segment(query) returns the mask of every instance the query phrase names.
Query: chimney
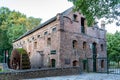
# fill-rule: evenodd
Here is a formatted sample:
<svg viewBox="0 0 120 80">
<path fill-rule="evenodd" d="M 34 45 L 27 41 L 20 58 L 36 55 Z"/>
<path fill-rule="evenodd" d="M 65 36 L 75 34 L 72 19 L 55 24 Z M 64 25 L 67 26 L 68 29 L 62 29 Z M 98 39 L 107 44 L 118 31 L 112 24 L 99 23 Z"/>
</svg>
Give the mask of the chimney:
<svg viewBox="0 0 120 80">
<path fill-rule="evenodd" d="M 59 13 L 55 16 L 57 16 L 57 20 L 61 20 L 60 19 L 61 14 Z"/>
<path fill-rule="evenodd" d="M 105 21 L 102 20 L 101 23 L 101 29 L 105 30 Z"/>
</svg>

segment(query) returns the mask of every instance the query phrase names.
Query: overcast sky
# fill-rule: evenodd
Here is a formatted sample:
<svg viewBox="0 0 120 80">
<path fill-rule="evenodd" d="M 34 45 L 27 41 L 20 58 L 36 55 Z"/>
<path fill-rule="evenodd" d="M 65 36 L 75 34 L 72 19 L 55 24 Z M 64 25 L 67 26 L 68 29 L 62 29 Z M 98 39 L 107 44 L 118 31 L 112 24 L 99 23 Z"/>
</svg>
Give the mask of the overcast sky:
<svg viewBox="0 0 120 80">
<path fill-rule="evenodd" d="M 42 18 L 42 22 L 43 22 L 49 19 L 54 16 L 58 13 L 60 13 L 69 8 L 73 6 L 73 5 L 72 3 L 67 1 L 68 0 L 0 0 L 0 7 L 5 6 L 3 7 L 7 7 L 11 10 L 19 11 L 20 12 L 25 14 L 26 15 L 28 16 L 26 17 L 32 16 L 36 18 Z M 113 33 L 117 30 L 119 30 L 120 32 L 120 27 L 118 28 L 113 26 L 116 26 L 114 25 L 107 25 L 106 30 L 107 28 L 108 32 L 112 32 Z"/>
</svg>

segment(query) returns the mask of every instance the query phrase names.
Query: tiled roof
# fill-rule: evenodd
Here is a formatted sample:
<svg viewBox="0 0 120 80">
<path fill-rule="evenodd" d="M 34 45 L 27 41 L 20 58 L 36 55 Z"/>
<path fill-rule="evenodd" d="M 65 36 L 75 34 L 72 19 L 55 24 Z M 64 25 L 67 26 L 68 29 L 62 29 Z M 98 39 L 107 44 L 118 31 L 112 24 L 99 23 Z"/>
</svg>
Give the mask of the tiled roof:
<svg viewBox="0 0 120 80">
<path fill-rule="evenodd" d="M 52 22 L 56 20 L 57 16 L 54 16 L 54 17 L 48 20 L 42 24 L 41 24 L 33 29 L 27 32 L 14 41 L 15 42 L 30 34 L 38 30 Z M 62 15 L 66 15 L 74 8 L 72 7 L 68 9 L 61 13 Z"/>
</svg>

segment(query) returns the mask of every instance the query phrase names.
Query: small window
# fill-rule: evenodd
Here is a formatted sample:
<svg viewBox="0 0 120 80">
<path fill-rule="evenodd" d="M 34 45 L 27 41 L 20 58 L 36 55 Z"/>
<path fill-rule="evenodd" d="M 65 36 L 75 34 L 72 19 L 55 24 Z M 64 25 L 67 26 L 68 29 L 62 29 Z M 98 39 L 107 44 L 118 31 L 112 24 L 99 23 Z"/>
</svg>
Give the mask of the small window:
<svg viewBox="0 0 120 80">
<path fill-rule="evenodd" d="M 47 41 L 47 45 L 50 46 L 51 44 L 51 38 L 48 38 Z"/>
<path fill-rule="evenodd" d="M 36 36 L 39 38 L 40 38 L 40 35 Z"/>
<path fill-rule="evenodd" d="M 101 44 L 101 51 L 105 50 L 103 48 L 103 44 Z"/>
<path fill-rule="evenodd" d="M 101 60 L 101 68 L 104 68 L 104 60 Z"/>
<path fill-rule="evenodd" d="M 73 20 L 76 21 L 77 21 L 77 15 L 75 14 L 73 14 Z"/>
<path fill-rule="evenodd" d="M 72 45 L 73 45 L 73 49 L 76 49 L 78 46 L 78 42 L 75 40 L 73 40 Z"/>
<path fill-rule="evenodd" d="M 32 37 L 32 40 L 34 40 L 34 37 Z"/>
<path fill-rule="evenodd" d="M 25 41 L 23 41 L 23 44 L 25 44 Z"/>
<path fill-rule="evenodd" d="M 56 54 L 56 50 L 51 50 L 51 54 Z"/>
<path fill-rule="evenodd" d="M 81 20 L 81 33 L 85 33 L 85 25 L 84 27 L 85 23 L 85 18 L 82 17 Z"/>
<path fill-rule="evenodd" d="M 87 45 L 87 43 L 85 42 L 83 42 L 83 49 L 86 49 Z"/>
<path fill-rule="evenodd" d="M 29 42 L 29 39 L 26 40 Z"/>
<path fill-rule="evenodd" d="M 52 28 L 52 32 L 56 32 L 56 27 L 54 28 Z"/>
<path fill-rule="evenodd" d="M 37 47 L 37 42 L 34 42 L 34 49 L 38 48 Z"/>
<path fill-rule="evenodd" d="M 44 35 L 47 35 L 48 34 L 47 30 L 45 33 L 44 31 Z"/>
<path fill-rule="evenodd" d="M 22 45 L 22 42 L 20 42 L 20 45 Z"/>
</svg>

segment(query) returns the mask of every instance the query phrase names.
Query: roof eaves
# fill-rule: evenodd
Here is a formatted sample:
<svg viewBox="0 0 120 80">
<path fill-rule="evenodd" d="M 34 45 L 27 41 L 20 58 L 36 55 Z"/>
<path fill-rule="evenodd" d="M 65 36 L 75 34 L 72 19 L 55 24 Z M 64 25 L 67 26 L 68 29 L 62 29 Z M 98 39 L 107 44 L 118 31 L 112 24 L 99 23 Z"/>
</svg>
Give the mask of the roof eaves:
<svg viewBox="0 0 120 80">
<path fill-rule="evenodd" d="M 33 29 L 27 32 L 14 41 L 15 42 L 30 34 L 38 30 L 43 27 L 56 20 L 57 18 L 55 15 L 54 17 L 48 20 L 42 24 L 37 27 L 36 27 Z M 68 9 L 61 13 L 62 15 L 66 15 L 75 7 L 72 7 Z"/>
<path fill-rule="evenodd" d="M 15 42 L 30 34 L 38 30 L 43 27 L 56 20 L 57 17 L 55 15 L 54 17 L 48 20 L 42 24 L 27 32 L 14 41 Z"/>
</svg>

